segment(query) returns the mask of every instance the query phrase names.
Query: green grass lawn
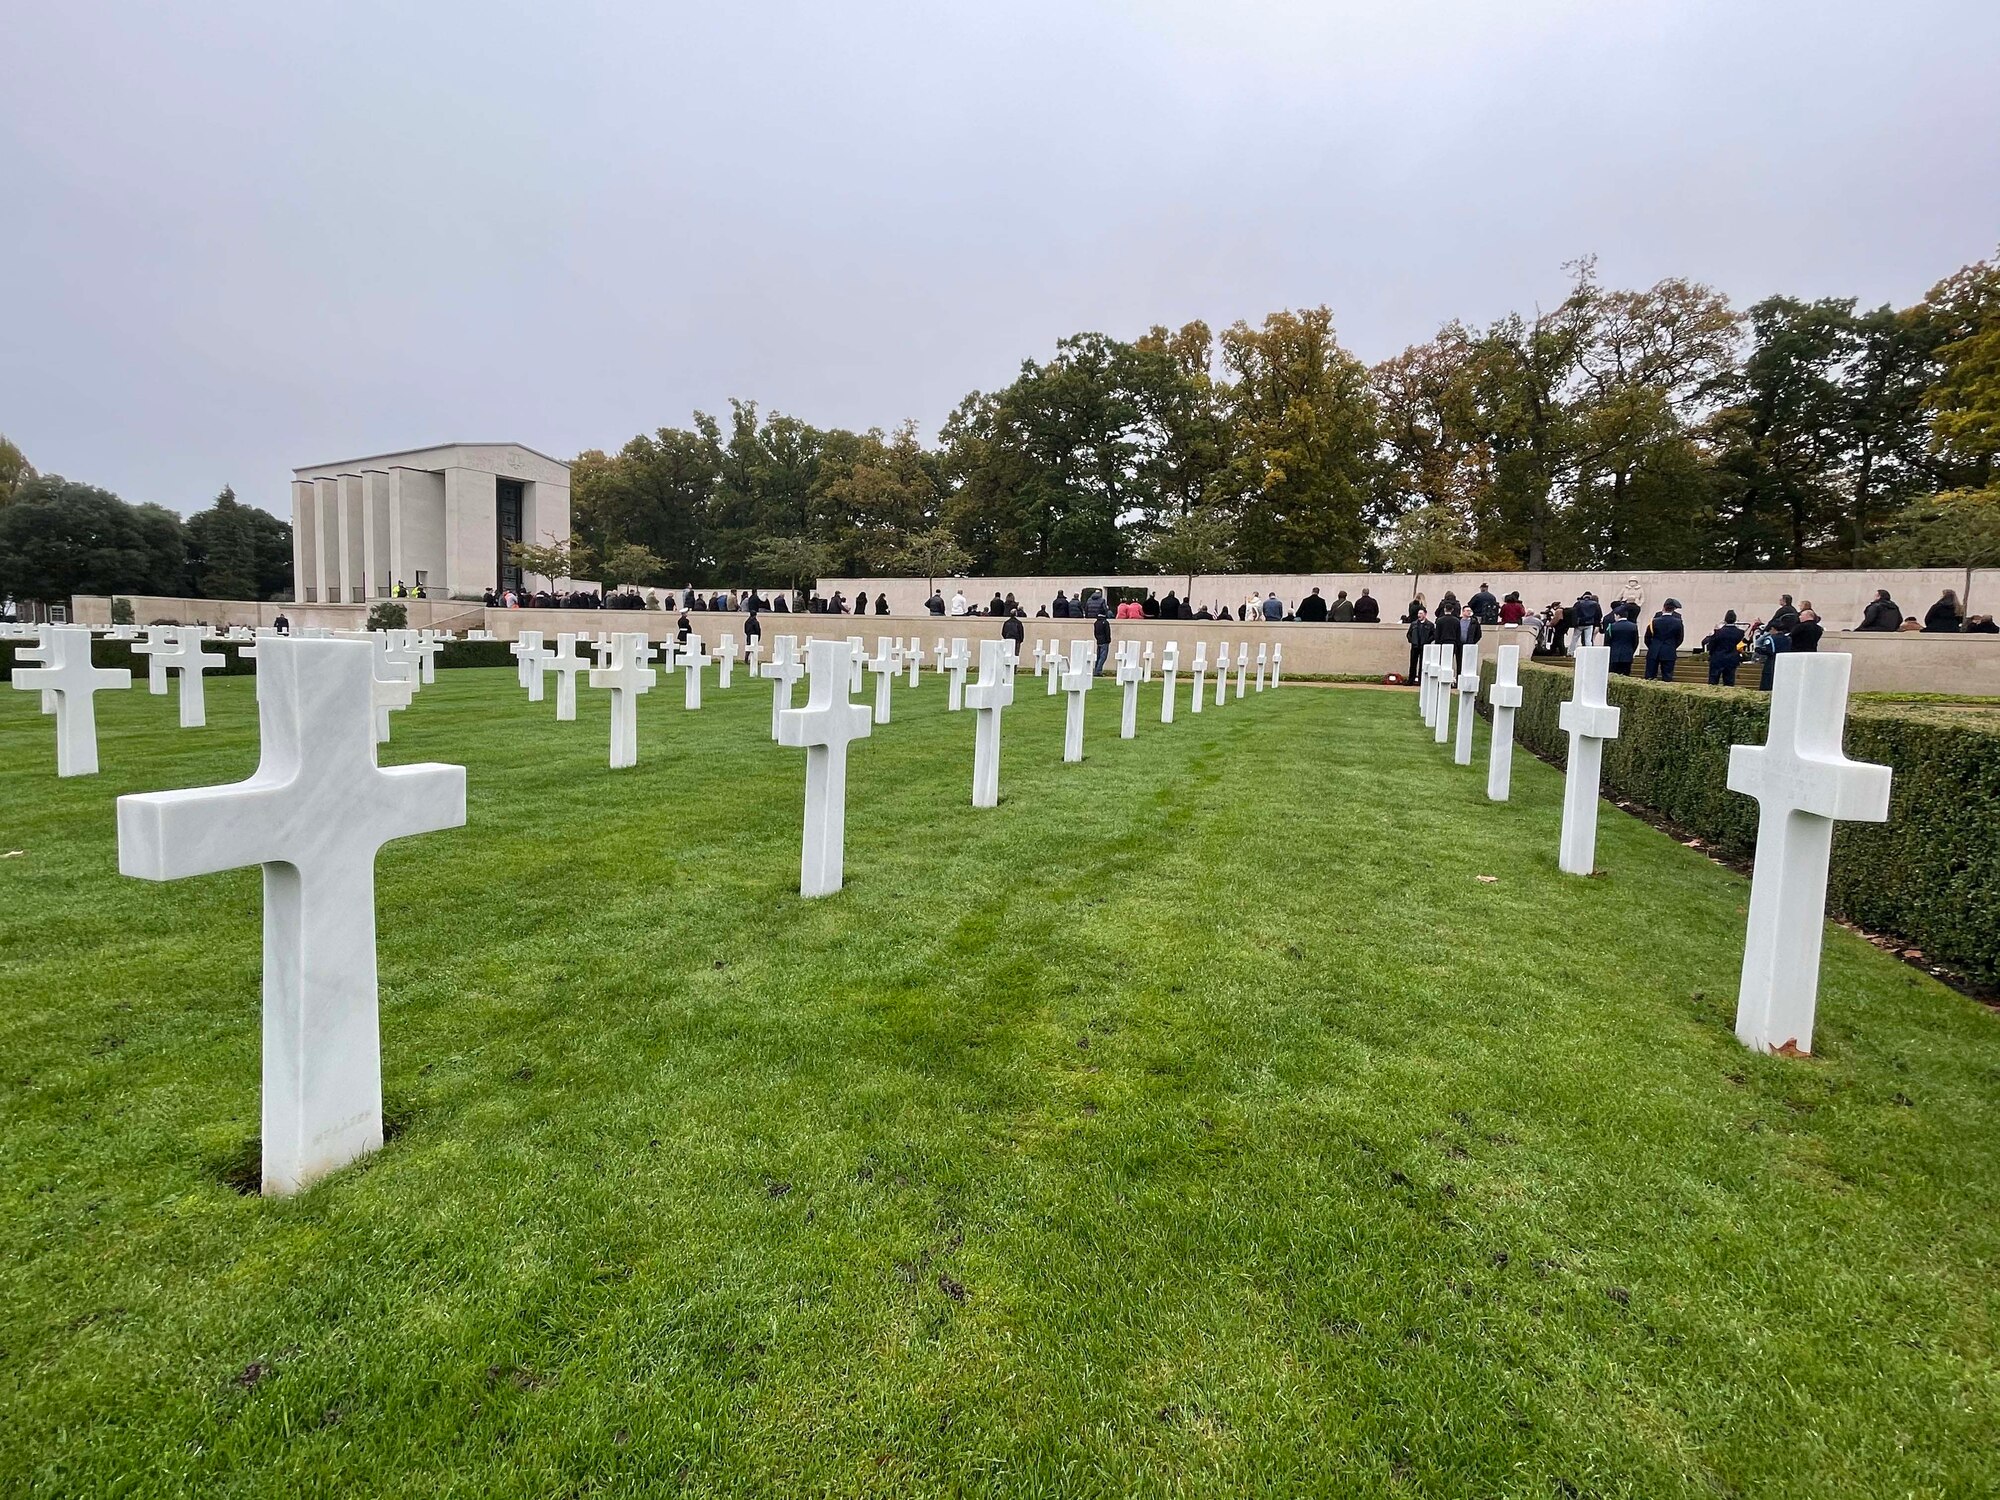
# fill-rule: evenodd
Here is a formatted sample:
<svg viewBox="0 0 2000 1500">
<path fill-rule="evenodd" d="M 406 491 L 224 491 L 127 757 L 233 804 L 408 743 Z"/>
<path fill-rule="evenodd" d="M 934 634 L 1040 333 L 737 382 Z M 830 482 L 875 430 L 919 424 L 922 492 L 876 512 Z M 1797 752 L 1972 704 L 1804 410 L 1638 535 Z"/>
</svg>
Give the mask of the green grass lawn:
<svg viewBox="0 0 2000 1500">
<path fill-rule="evenodd" d="M 1061 765 L 1061 704 L 1027 676 L 1005 721 L 1001 807 L 970 808 L 972 725 L 930 673 L 850 760 L 846 891 L 809 905 L 796 897 L 804 756 L 768 742 L 769 688 L 742 682 L 690 716 L 671 681 L 642 702 L 640 766 L 608 772 L 606 695 L 584 690 L 574 725 L 523 699 L 506 671 L 455 670 L 399 715 L 385 761 L 452 760 L 469 768 L 468 826 L 387 846 L 377 868 L 388 1146 L 294 1200 L 255 1197 L 261 894 L 255 870 L 156 887 L 116 875 L 113 797 L 247 776 L 257 759 L 252 679 L 211 680 L 208 729 L 186 732 L 145 688 L 99 698 L 104 775 L 61 783 L 31 694 L 0 696 L 0 1495 L 1228 1494 L 1962 1496 L 2000 1492 L 2000 1019 L 1842 931 L 1829 932 L 1814 1060 L 1754 1058 L 1730 1034 L 1746 882 L 1606 806 L 1594 880 L 1557 875 L 1558 774 L 1520 755 L 1511 806 L 1486 803 L 1483 768 L 1453 768 L 1403 694 L 1296 687 L 1158 725 L 1158 687 L 1143 689 L 1140 739 L 1118 741 L 1116 688 L 1091 694 L 1085 763 Z"/>
</svg>

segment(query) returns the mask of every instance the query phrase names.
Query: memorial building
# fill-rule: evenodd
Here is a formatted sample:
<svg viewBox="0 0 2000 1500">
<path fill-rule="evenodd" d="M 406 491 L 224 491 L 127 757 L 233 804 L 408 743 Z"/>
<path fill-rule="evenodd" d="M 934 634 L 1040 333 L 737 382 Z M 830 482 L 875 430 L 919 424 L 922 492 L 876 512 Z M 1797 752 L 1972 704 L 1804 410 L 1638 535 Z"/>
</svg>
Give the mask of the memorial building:
<svg viewBox="0 0 2000 1500">
<path fill-rule="evenodd" d="M 570 536 L 570 466 L 517 443 L 443 445 L 296 468 L 292 485 L 296 595 L 304 603 L 360 603 L 391 596 L 398 582 L 431 598 L 478 597 L 487 589 L 521 588 L 523 574 L 508 561 L 507 544 L 516 540 L 547 546 Z"/>
</svg>

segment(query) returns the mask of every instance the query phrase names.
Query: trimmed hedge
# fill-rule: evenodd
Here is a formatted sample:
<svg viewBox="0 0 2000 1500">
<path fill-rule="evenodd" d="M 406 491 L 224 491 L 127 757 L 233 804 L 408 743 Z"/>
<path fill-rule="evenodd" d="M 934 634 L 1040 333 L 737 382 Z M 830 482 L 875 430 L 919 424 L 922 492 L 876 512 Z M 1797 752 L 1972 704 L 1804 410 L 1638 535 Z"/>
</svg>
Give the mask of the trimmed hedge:
<svg viewBox="0 0 2000 1500">
<path fill-rule="evenodd" d="M 1886 824 L 1839 823 L 1835 835 L 1828 890 L 1830 912 L 1867 929 L 1894 935 L 1987 988 L 2000 988 L 2000 715 L 1990 711 L 1859 704 L 1849 713 L 1845 750 L 1854 759 L 1889 765 L 1894 771 L 1890 818 Z M 1765 742 L 1769 697 L 1755 690 L 1658 683 L 1613 675 L 1606 698 L 1621 710 L 1620 736 L 1603 747 L 1603 780 L 1607 793 L 1649 809 L 1709 843 L 1727 858 L 1747 858 L 1755 849 L 1758 803 L 1726 788 L 1729 746 Z M 1566 763 L 1567 738 L 1558 727 L 1559 706 L 1570 693 L 1570 672 L 1523 664 L 1516 735 L 1519 745 L 1559 765 Z M 1482 662 L 1482 678 L 1490 686 L 1495 663 Z M 1482 693 L 1480 712 L 1491 717 Z"/>
</svg>

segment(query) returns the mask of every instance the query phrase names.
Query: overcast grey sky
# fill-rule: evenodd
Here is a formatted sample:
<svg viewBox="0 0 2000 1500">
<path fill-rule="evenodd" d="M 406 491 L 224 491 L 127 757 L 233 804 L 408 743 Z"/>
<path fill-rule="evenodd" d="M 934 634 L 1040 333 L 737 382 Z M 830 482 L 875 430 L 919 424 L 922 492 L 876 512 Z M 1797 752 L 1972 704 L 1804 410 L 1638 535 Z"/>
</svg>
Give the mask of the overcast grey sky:
<svg viewBox="0 0 2000 1500">
<path fill-rule="evenodd" d="M 1476 322 L 1562 295 L 1562 261 L 1593 251 L 1612 286 L 1689 274 L 1748 302 L 1774 291 L 1905 303 L 2000 240 L 2000 7 L 1997 1 L 1211 0 L 679 6 L 630 0 L 156 4 L 7 0 L 0 102 L 0 424 L 38 467 L 187 510 L 230 482 L 243 498 L 288 515 L 291 467 L 445 440 L 517 440 L 564 458 L 747 396 L 820 425 L 938 425 L 967 390 L 997 386 L 1064 334 L 1203 319 L 1216 326 L 1326 301 L 1348 346 L 1377 360 L 1457 316 Z"/>
</svg>

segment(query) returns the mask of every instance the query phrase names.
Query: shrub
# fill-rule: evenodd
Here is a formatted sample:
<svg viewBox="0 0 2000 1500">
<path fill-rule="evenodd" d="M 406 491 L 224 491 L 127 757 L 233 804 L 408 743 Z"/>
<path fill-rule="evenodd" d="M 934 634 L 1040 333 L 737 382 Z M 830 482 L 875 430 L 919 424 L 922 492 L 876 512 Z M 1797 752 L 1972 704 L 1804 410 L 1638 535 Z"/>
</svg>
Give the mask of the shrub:
<svg viewBox="0 0 2000 1500">
<path fill-rule="evenodd" d="M 1893 935 L 1986 986 L 2000 988 L 2000 714 L 1859 704 L 1850 713 L 1844 744 L 1850 757 L 1893 767 L 1891 816 L 1886 824 L 1840 823 L 1835 834 L 1829 882 L 1829 911 L 1863 927 Z M 1606 792 L 1651 810 L 1709 843 L 1726 857 L 1745 858 L 1755 850 L 1757 802 L 1725 787 L 1730 745 L 1764 743 L 1768 725 L 1768 696 L 1754 690 L 1659 684 L 1614 675 L 1606 699 L 1621 710 L 1620 737 L 1604 746 L 1603 769 Z M 1559 765 L 1566 763 L 1567 738 L 1558 727 L 1559 706 L 1570 694 L 1569 672 L 1523 664 L 1515 735 L 1523 747 Z M 1490 684 L 1495 666 L 1487 660 L 1481 675 Z"/>
<path fill-rule="evenodd" d="M 110 622 L 115 625 L 132 625 L 135 619 L 132 604 L 128 598 L 115 597 L 111 600 L 109 614 Z"/>
<path fill-rule="evenodd" d="M 371 630 L 401 630 L 407 628 L 408 619 L 406 606 L 401 602 L 393 600 L 376 601 L 370 608 L 366 618 L 366 629 Z"/>
</svg>

